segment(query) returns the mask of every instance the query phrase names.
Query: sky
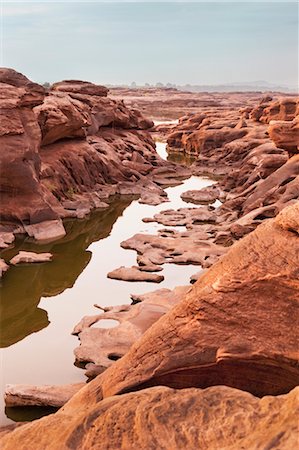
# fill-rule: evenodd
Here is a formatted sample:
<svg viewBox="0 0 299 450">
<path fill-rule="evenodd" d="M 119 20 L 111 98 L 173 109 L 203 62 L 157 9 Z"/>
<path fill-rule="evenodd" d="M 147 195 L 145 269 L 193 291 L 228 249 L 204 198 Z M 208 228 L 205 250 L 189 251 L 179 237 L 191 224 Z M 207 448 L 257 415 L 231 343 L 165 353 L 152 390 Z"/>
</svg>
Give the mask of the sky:
<svg viewBox="0 0 299 450">
<path fill-rule="evenodd" d="M 298 2 L 275 1 L 261 2 L 254 1 L 248 2 L 184 2 L 124 2 L 96 2 L 55 2 L 47 1 L 21 2 L 1 1 L 1 66 L 14 68 L 33 80 L 41 83 L 58 81 L 64 79 L 82 79 L 104 84 L 156 83 L 195 84 L 221 84 L 239 82 L 252 82 L 261 80 L 285 86 L 296 87 L 298 82 Z"/>
</svg>

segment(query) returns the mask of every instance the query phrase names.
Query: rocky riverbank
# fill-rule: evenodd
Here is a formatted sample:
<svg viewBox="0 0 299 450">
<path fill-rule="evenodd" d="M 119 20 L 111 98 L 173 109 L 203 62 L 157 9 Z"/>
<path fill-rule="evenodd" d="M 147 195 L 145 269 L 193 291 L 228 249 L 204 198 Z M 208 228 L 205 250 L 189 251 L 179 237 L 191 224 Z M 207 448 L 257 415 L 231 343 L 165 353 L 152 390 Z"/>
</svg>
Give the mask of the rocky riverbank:
<svg viewBox="0 0 299 450">
<path fill-rule="evenodd" d="M 157 448 L 168 448 L 170 439 L 176 449 L 183 443 L 191 448 L 251 448 L 268 447 L 285 449 L 295 447 L 298 437 L 296 419 L 298 408 L 298 388 L 292 390 L 299 382 L 297 347 L 299 338 L 295 324 L 298 313 L 299 291 L 298 281 L 299 253 L 299 210 L 297 204 L 286 208 L 274 219 L 267 221 L 234 246 L 227 254 L 196 282 L 179 303 L 149 328 L 143 336 L 133 344 L 128 353 L 80 391 L 61 409 L 55 414 L 11 431 L 4 430 L 1 445 L 3 449 L 22 448 L 89 448 L 96 443 L 97 448 L 148 448 L 154 438 Z M 143 417 L 144 426 L 134 427 L 134 434 L 128 426 L 131 409 L 134 418 Z M 111 408 L 116 408 L 118 412 L 110 426 Z M 200 416 L 205 426 L 197 426 Z M 166 429 L 171 434 L 165 442 Z M 161 412 L 153 415 L 152 408 Z"/>
<path fill-rule="evenodd" d="M 150 134 L 147 130 L 153 126 L 153 122 L 145 118 L 139 111 L 127 108 L 123 103 L 107 96 L 108 90 L 104 87 L 81 81 L 66 81 L 54 84 L 51 89 L 47 90 L 11 69 L 0 69 L 1 104 L 1 178 L 0 182 L 1 196 L 1 214 L 0 247 L 4 248 L 13 242 L 16 234 L 24 233 L 41 242 L 57 239 L 65 235 L 62 219 L 69 217 L 83 218 L 94 208 L 105 208 L 107 199 L 116 194 L 131 194 L 140 196 L 140 201 L 149 204 L 158 204 L 167 200 L 163 187 L 173 183 L 173 177 L 186 176 L 186 170 L 179 171 L 178 167 L 161 160 L 155 151 L 155 146 Z M 7 269 L 2 266 L 2 273 Z"/>
<path fill-rule="evenodd" d="M 298 369 L 299 237 L 299 219 L 298 98 L 264 98 L 257 100 L 257 94 L 241 94 L 248 100 L 240 106 L 240 96 L 232 93 L 224 100 L 204 105 L 195 113 L 182 117 L 167 138 L 170 149 L 195 156 L 196 162 L 187 170 L 164 161 L 155 154 L 153 141 L 147 129 L 154 125 L 137 113 L 131 111 L 118 99 L 112 101 L 103 87 L 71 81 L 55 84 L 33 112 L 41 128 L 41 139 L 46 139 L 34 154 L 40 154 L 41 174 L 37 177 L 43 193 L 48 181 L 42 174 L 47 173 L 57 188 L 50 193 L 56 201 L 57 223 L 71 211 L 74 216 L 84 215 L 84 207 L 72 204 L 96 192 L 101 202 L 112 192 L 139 194 L 142 201 L 155 204 L 166 198 L 162 188 L 191 173 L 216 175 L 217 182 L 207 188 L 185 192 L 182 197 L 197 206 L 163 211 L 151 217 L 144 218 L 144 222 L 155 222 L 164 227 L 155 235 L 140 233 L 122 242 L 122 248 L 137 251 L 137 266 L 114 270 L 109 276 L 134 281 L 142 275 L 160 281 L 164 263 L 193 264 L 205 269 L 193 277 L 194 286 L 181 286 L 173 290 L 162 289 L 143 295 L 132 295 L 132 304 L 101 308 L 101 313 L 83 318 L 72 332 L 80 338 L 80 345 L 75 351 L 76 361 L 86 364 L 86 376 L 95 379 L 82 388 L 82 384 L 60 387 L 9 386 L 6 393 L 7 405 L 35 404 L 63 406 L 57 413 L 27 425 L 2 431 L 1 449 L 21 448 L 132 448 L 204 448 L 208 449 L 271 448 L 287 449 L 295 447 L 298 437 L 297 424 L 299 373 Z M 78 166 L 77 174 L 88 172 L 88 178 L 75 183 L 80 186 L 76 199 L 67 199 L 69 167 L 77 164 L 79 155 L 96 142 L 98 154 L 109 146 L 109 154 L 117 153 L 117 173 L 114 179 L 108 169 L 115 159 L 96 160 L 96 176 L 89 165 Z M 51 121 L 61 100 L 69 102 L 77 101 L 89 106 L 85 117 L 89 126 L 69 129 L 61 136 L 61 117 L 57 130 Z M 106 123 L 103 117 L 111 116 L 111 101 L 113 114 L 124 108 L 129 129 L 123 120 Z M 93 327 L 104 319 L 117 320 L 117 327 L 106 329 Z M 127 180 L 123 167 L 132 169 L 132 154 L 142 152 L 142 161 L 134 158 L 134 170 Z M 95 186 L 90 182 L 100 174 L 107 177 Z M 25 93 L 39 91 L 40 87 L 30 85 Z M 153 133 L 168 133 L 169 129 L 152 128 Z M 16 224 L 18 219 L 26 231 L 23 218 L 11 215 Z M 67 157 L 69 153 L 77 156 L 69 165 Z M 28 101 L 32 108 L 32 93 Z M 48 115 L 52 118 L 47 126 Z"/>
</svg>

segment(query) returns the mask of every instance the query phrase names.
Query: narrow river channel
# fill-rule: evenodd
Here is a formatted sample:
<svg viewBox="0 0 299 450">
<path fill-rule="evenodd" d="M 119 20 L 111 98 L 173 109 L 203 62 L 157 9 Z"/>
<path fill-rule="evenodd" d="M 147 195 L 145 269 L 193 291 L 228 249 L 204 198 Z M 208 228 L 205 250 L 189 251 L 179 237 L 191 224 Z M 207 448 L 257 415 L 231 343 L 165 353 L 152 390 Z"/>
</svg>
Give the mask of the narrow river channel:
<svg viewBox="0 0 299 450">
<path fill-rule="evenodd" d="M 45 245 L 38 245 L 25 239 L 17 241 L 15 247 L 4 252 L 2 256 L 7 261 L 20 250 L 25 250 L 37 252 L 50 251 L 54 256 L 52 263 L 21 265 L 10 269 L 3 279 L 0 289 L 0 327 L 1 425 L 5 425 L 13 420 L 29 420 L 30 416 L 21 409 L 17 408 L 4 409 L 3 392 L 6 384 L 66 384 L 85 380 L 84 371 L 74 366 L 73 350 L 78 344 L 78 339 L 71 335 L 71 331 L 84 315 L 94 314 L 99 311 L 92 306 L 96 303 L 103 306 L 130 303 L 130 294 L 142 293 L 165 287 L 170 288 L 189 283 L 190 276 L 199 270 L 198 266 L 182 266 L 171 264 L 164 265 L 163 273 L 165 280 L 159 284 L 142 282 L 132 283 L 108 279 L 106 275 L 110 271 L 122 265 L 129 266 L 136 264 L 136 252 L 121 249 L 120 242 L 139 232 L 154 233 L 163 226 L 157 224 L 141 222 L 143 217 L 151 217 L 156 213 L 165 209 L 190 206 L 180 199 L 180 193 L 190 189 L 199 189 L 214 183 L 211 179 L 200 177 L 191 177 L 178 186 L 166 189 L 170 201 L 155 207 L 139 204 L 138 200 L 127 197 L 113 200 L 108 209 L 93 212 L 88 219 L 66 221 L 67 236 L 57 242 Z M 157 151 L 164 159 L 167 155 L 165 143 L 158 142 Z"/>
</svg>

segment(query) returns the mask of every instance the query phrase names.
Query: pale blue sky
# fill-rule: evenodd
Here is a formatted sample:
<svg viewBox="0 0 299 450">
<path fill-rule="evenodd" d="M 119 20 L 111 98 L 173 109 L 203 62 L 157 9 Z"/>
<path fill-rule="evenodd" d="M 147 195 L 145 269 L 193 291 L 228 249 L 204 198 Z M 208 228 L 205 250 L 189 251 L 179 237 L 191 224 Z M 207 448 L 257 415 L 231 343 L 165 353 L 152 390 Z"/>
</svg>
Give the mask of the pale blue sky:
<svg viewBox="0 0 299 450">
<path fill-rule="evenodd" d="M 283 85 L 296 86 L 298 76 L 298 4 L 294 2 L 133 2 L 23 2 L 2 2 L 2 65 L 12 67 L 38 82 L 53 81 L 70 78 L 85 79 L 100 83 L 144 83 L 169 82 L 181 84 L 213 84 L 262 80 Z"/>
</svg>

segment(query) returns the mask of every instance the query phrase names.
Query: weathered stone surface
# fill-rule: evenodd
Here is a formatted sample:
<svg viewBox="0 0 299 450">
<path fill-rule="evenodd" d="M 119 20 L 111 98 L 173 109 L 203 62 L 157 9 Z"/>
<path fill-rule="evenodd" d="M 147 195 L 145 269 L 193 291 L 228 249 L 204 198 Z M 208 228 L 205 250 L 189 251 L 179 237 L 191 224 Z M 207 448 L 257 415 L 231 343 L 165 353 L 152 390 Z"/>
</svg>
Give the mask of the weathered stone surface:
<svg viewBox="0 0 299 450">
<path fill-rule="evenodd" d="M 1 448 L 5 450 L 16 448 L 22 450 L 33 449 L 79 449 L 86 450 L 91 448 L 104 449 L 111 449 L 125 448 L 146 450 L 150 448 L 169 449 L 205 449 L 238 450 L 242 448 L 256 450 L 260 448 L 286 450 L 296 447 L 298 436 L 297 418 L 298 410 L 298 388 L 286 395 L 277 397 L 268 396 L 258 400 L 250 394 L 223 386 L 211 387 L 205 390 L 197 389 L 176 390 L 165 387 L 156 387 L 109 398 L 98 403 L 97 395 L 91 386 L 87 386 L 67 405 L 57 413 L 32 423 L 24 425 L 5 435 L 1 440 Z M 82 403 L 83 393 L 85 398 Z"/>
<path fill-rule="evenodd" d="M 257 399 L 248 393 L 222 386 L 211 387 L 202 390 L 192 388 L 223 384 L 245 390 L 260 396 L 286 393 L 298 383 L 298 334 L 296 326 L 299 297 L 298 273 L 299 267 L 299 203 L 284 209 L 276 218 L 265 222 L 241 241 L 233 246 L 227 255 L 201 276 L 182 301 L 156 323 L 152 325 L 121 359 L 81 390 L 57 413 L 14 431 L 1 439 L 2 448 L 34 448 L 36 441 L 40 448 L 65 448 L 79 445 L 83 448 L 90 448 L 95 439 L 107 448 L 108 443 L 98 436 L 109 434 L 109 442 L 114 444 L 111 429 L 105 415 L 111 416 L 119 431 L 124 413 L 125 431 L 133 429 L 127 425 L 130 414 L 130 396 L 138 398 L 133 403 L 132 411 L 139 411 L 145 422 L 142 426 L 142 439 L 153 438 L 150 431 L 144 434 L 145 427 L 151 423 L 150 405 L 153 404 L 153 411 L 161 411 L 156 422 L 159 429 L 167 416 L 171 421 L 171 437 L 176 429 L 175 423 L 185 424 L 183 429 L 195 439 L 198 433 L 206 433 L 209 438 L 206 448 L 217 448 L 218 431 L 221 437 L 220 444 L 227 443 L 227 448 L 256 448 L 260 445 L 289 449 L 298 438 L 296 416 L 293 412 L 298 406 L 298 395 L 296 391 L 284 396 Z M 163 399 L 162 391 L 170 392 L 170 411 L 158 408 Z M 192 391 L 196 393 L 194 400 L 180 401 L 175 395 L 189 396 Z M 184 389 L 175 392 L 164 387 L 146 388 L 158 384 Z M 154 431 L 155 438 L 163 439 L 166 431 Z M 147 448 L 148 441 L 138 441 L 138 448 Z M 109 415 L 107 408 L 111 404 L 116 405 L 115 411 Z M 145 411 L 141 408 L 143 395 L 146 395 Z M 174 448 L 180 448 L 180 437 L 175 440 Z M 148 393 L 159 393 L 151 402 Z M 198 448 L 198 441 L 191 441 L 190 447 Z M 205 426 L 198 425 L 198 417 L 203 419 Z M 137 389 L 138 393 L 124 394 Z M 124 395 L 111 398 L 115 393 Z M 59 444 L 54 438 L 59 434 Z M 200 434 L 200 443 L 205 438 Z M 247 412 L 242 420 L 244 408 Z M 192 416 L 195 410 L 197 420 Z M 184 446 L 187 439 L 184 433 Z"/>
<path fill-rule="evenodd" d="M 251 111 L 250 116 L 253 119 L 259 121 L 263 123 L 268 123 L 272 120 L 290 121 L 294 119 L 296 115 L 299 111 L 299 103 L 297 97 L 280 97 L 275 101 L 271 101 L 274 100 L 270 97 L 266 99 L 263 99 L 258 106 Z"/>
<path fill-rule="evenodd" d="M 219 114 L 224 111 L 230 111 L 233 109 L 248 108 L 250 112 L 259 100 L 260 102 L 261 94 L 256 92 L 197 92 L 183 91 L 173 88 L 154 88 L 149 88 L 136 89 L 124 88 L 111 88 L 109 94 L 118 100 L 123 98 L 127 106 L 132 108 L 136 108 L 148 117 L 165 122 L 178 119 L 187 115 L 192 120 L 199 112 L 202 115 L 213 111 L 213 114 Z M 160 131 L 162 127 L 158 125 L 156 128 Z M 161 126 L 165 129 L 165 124 Z M 195 121 L 199 120 L 196 117 Z"/>
<path fill-rule="evenodd" d="M 272 217 L 284 208 L 287 204 L 297 202 L 299 198 L 299 155 L 296 155 L 291 158 L 283 165 L 265 179 L 256 184 L 255 189 L 251 189 L 251 192 L 244 201 L 242 205 L 242 209 L 243 215 L 256 210 L 257 216 Z M 264 208 L 264 212 L 258 208 Z M 270 215 L 266 213 L 267 209 L 270 213 Z"/>
<path fill-rule="evenodd" d="M 96 85 L 87 81 L 75 80 L 63 80 L 63 81 L 55 83 L 51 86 L 51 90 L 55 91 L 71 93 L 85 95 L 89 95 L 102 97 L 106 97 L 108 93 L 108 89 L 104 86 Z"/>
<path fill-rule="evenodd" d="M 294 120 L 290 121 L 271 121 L 268 130 L 270 138 L 274 141 L 277 146 L 278 147 L 286 149 L 291 153 L 298 153 L 299 143 L 299 114 Z"/>
<path fill-rule="evenodd" d="M 60 386 L 50 385 L 39 386 L 23 385 L 7 385 L 5 388 L 5 393 L 4 397 L 6 406 L 10 407 L 29 406 L 42 406 L 61 407 L 76 393 L 86 384 L 84 383 L 76 383 L 74 384 Z"/>
<path fill-rule="evenodd" d="M 60 219 L 55 220 L 47 220 L 40 223 L 25 225 L 24 228 L 28 235 L 28 236 L 33 237 L 36 241 L 45 242 L 43 243 L 49 242 L 60 239 L 65 236 L 66 232 L 64 227 Z"/>
<path fill-rule="evenodd" d="M 85 217 L 93 208 L 102 207 L 101 200 L 107 199 L 107 185 L 111 191 L 110 195 L 128 190 L 141 197 L 143 203 L 158 204 L 167 199 L 167 195 L 160 186 L 174 185 L 178 177 L 184 176 L 182 170 L 175 170 L 176 166 L 161 159 L 156 153 L 154 142 L 146 130 L 152 128 L 153 122 L 147 119 L 136 109 L 130 109 L 121 101 L 107 97 L 108 89 L 86 82 L 68 80 L 54 85 L 46 94 L 44 88 L 32 82 L 22 75 L 10 69 L 1 69 L 0 75 L 1 89 L 1 118 L 0 133 L 2 146 L 0 187 L 3 194 L 1 200 L 1 232 L 26 233 L 39 240 L 60 238 L 64 233 L 61 217 Z M 63 208 L 66 201 L 85 202 L 86 206 L 73 209 Z M 163 178 L 158 171 L 160 167 L 164 169 Z"/>
<path fill-rule="evenodd" d="M 299 203 L 284 209 L 275 219 L 266 221 L 254 231 L 233 246 L 227 254 L 198 280 L 182 302 L 181 302 L 149 329 L 124 357 L 103 373 L 97 381 L 105 397 L 117 393 L 153 385 L 162 384 L 174 387 L 206 387 L 212 385 L 223 384 L 249 391 L 257 396 L 282 394 L 287 392 L 299 383 L 298 359 L 298 328 L 296 324 L 298 316 L 299 290 L 298 280 L 299 262 L 299 240 L 297 231 L 299 220 Z"/>
<path fill-rule="evenodd" d="M 6 231 L 1 232 L 0 230 L 0 247 L 1 249 L 8 248 L 14 242 L 15 238 L 14 234 L 10 232 L 4 232 Z"/>
<path fill-rule="evenodd" d="M 58 203 L 50 192 L 46 192 L 39 182 L 39 177 L 41 162 L 39 151 L 41 139 L 41 132 L 32 108 L 43 102 L 45 93 L 44 89 L 13 70 L 3 68 L 0 72 L 0 79 L 1 95 L 0 99 L 1 115 L 1 128 L 0 132 L 1 146 L 0 178 L 1 196 L 1 213 L 0 218 L 3 225 L 8 223 L 27 224 L 35 223 L 39 221 L 58 219 L 58 215 L 54 210 Z"/>
<path fill-rule="evenodd" d="M 200 190 L 191 190 L 187 191 L 182 194 L 181 195 L 182 200 L 196 204 L 210 204 L 216 201 L 220 196 L 220 190 L 218 186 L 213 185 L 207 187 Z"/>
<path fill-rule="evenodd" d="M 86 375 L 91 378 L 102 372 L 116 361 L 127 353 L 133 343 L 137 341 L 148 328 L 182 299 L 190 286 L 181 286 L 173 290 L 167 289 L 161 289 L 139 296 L 133 295 L 132 299 L 135 303 L 132 305 L 122 305 L 114 307 L 98 307 L 103 310 L 102 314 L 84 317 L 81 321 L 74 329 L 73 334 L 78 336 L 80 340 L 80 346 L 74 350 L 76 361 L 84 364 L 88 363 Z M 101 320 L 108 320 L 117 320 L 117 324 L 111 328 L 101 328 Z"/>
<path fill-rule="evenodd" d="M 0 438 L 1 438 L 6 434 L 10 433 L 17 428 L 27 423 L 25 422 L 17 422 L 1 427 L 0 428 Z"/>
<path fill-rule="evenodd" d="M 38 253 L 23 251 L 21 251 L 10 260 L 10 264 L 17 265 L 17 264 L 28 263 L 41 263 L 51 261 L 53 256 L 51 253 Z"/>
<path fill-rule="evenodd" d="M 46 97 L 43 103 L 34 109 L 38 122 L 42 132 L 42 140 L 41 145 L 47 145 L 64 138 L 84 138 L 87 133 L 87 128 L 91 125 L 91 121 L 88 108 L 81 102 L 66 95 L 52 93 Z"/>
<path fill-rule="evenodd" d="M 141 267 L 140 268 L 136 266 L 128 267 L 121 266 L 121 267 L 112 271 L 107 274 L 108 278 L 126 281 L 137 282 L 143 281 L 159 283 L 164 280 L 164 276 L 153 273 L 151 271 L 147 271 L 147 266 Z"/>
</svg>

